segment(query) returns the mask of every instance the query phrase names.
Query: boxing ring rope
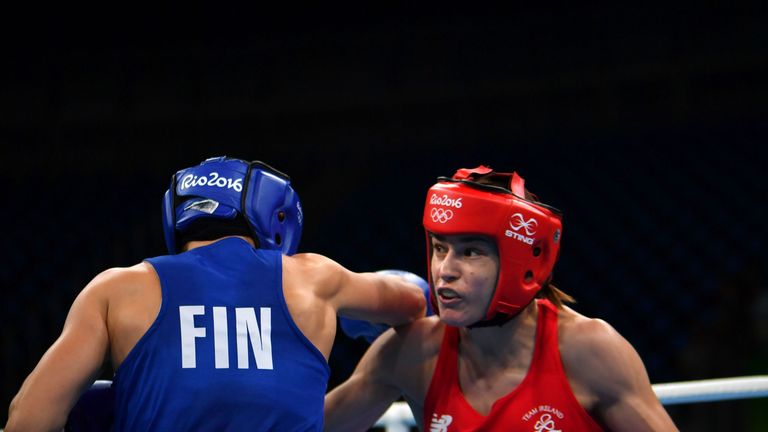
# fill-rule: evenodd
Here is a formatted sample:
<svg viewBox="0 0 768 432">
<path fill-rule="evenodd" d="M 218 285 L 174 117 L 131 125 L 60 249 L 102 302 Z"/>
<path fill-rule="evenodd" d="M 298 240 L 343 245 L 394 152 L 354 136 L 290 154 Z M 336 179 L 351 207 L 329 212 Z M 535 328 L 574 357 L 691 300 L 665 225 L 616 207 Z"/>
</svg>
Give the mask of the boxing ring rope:
<svg viewBox="0 0 768 432">
<path fill-rule="evenodd" d="M 756 398 L 768 397 L 768 374 L 758 376 L 751 376 L 678 382 L 655 384 L 651 386 L 662 404 L 668 405 Z M 411 410 L 405 402 L 394 402 L 374 426 L 383 428 L 388 432 L 408 432 L 415 423 Z M 4 432 L 1 427 L 0 432 Z"/>
<path fill-rule="evenodd" d="M 768 396 L 768 375 L 754 376 L 714 379 L 657 384 L 652 386 L 662 404 L 667 405 L 704 402 L 756 398 Z"/>
<path fill-rule="evenodd" d="M 768 397 L 768 375 L 726 378 L 654 384 L 653 389 L 662 404 L 668 405 L 731 400 L 736 399 L 746 399 Z M 409 431 L 411 427 L 416 425 L 409 406 L 404 402 L 394 402 L 374 426 L 383 428 L 388 432 L 402 432 Z"/>
</svg>

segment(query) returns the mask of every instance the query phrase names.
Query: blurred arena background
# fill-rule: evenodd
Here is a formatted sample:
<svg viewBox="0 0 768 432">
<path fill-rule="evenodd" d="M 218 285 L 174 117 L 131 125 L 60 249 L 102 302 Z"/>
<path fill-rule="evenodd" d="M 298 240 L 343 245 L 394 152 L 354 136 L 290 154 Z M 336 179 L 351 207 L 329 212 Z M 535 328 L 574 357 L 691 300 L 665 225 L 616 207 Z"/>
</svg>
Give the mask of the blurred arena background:
<svg viewBox="0 0 768 432">
<path fill-rule="evenodd" d="M 577 310 L 607 320 L 638 349 L 654 383 L 768 373 L 767 191 L 765 145 L 768 134 L 768 36 L 764 1 L 729 8 L 700 4 L 693 7 L 590 6 L 554 11 L 534 5 L 503 13 L 490 10 L 295 10 L 291 14 L 208 9 L 105 12 L 92 22 L 72 17 L 80 11 L 50 10 L 40 17 L 30 11 L 4 14 L 0 77 L 0 153 L 4 203 L 0 311 L 0 424 L 4 424 L 12 395 L 59 332 L 72 299 L 91 278 L 108 267 L 133 265 L 144 257 L 163 254 L 160 201 L 173 171 L 217 154 L 263 160 L 290 174 L 302 199 L 306 222 L 301 250 L 326 254 L 356 272 L 396 267 L 425 275 L 424 240 L 420 220 L 426 190 L 437 176 L 482 163 L 520 172 L 542 200 L 565 211 L 563 249 L 554 282 L 578 299 Z M 682 430 L 767 430 L 768 404 L 760 399 L 667 407 Z M 349 374 L 366 345 L 340 337 L 331 359 L 333 387 Z"/>
</svg>

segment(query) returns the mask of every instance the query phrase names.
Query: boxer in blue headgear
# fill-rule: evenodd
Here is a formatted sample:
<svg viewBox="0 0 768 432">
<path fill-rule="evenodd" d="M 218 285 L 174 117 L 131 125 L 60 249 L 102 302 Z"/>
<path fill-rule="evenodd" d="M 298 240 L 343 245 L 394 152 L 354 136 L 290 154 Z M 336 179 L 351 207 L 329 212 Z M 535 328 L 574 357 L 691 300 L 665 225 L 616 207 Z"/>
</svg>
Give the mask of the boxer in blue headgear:
<svg viewBox="0 0 768 432">
<path fill-rule="evenodd" d="M 82 399 L 67 428 L 71 430 L 87 430 L 95 424 L 83 421 L 94 408 L 93 403 L 108 401 L 102 409 L 114 410 L 114 416 L 100 416 L 116 430 L 323 430 L 323 400 L 329 374 L 327 362 L 335 336 L 337 314 L 398 326 L 424 315 L 426 304 L 422 290 L 402 277 L 383 274 L 351 272 L 330 259 L 316 254 L 296 254 L 304 221 L 300 203 L 288 177 L 265 164 L 221 157 L 210 159 L 174 174 L 163 204 L 164 231 L 170 255 L 149 258 L 133 267 L 110 269 L 93 278 L 73 303 L 62 333 L 29 376 L 11 404 L 6 431 L 62 429 L 72 407 L 97 374 L 106 358 L 115 370 L 112 386 L 102 384 L 91 390 L 100 396 Z"/>
<path fill-rule="evenodd" d="M 303 224 L 303 215 L 298 196 L 291 186 L 289 177 L 262 162 L 249 162 L 223 157 L 216 157 L 207 160 L 197 166 L 179 171 L 172 178 L 171 185 L 165 196 L 163 203 L 164 231 L 169 254 L 177 253 L 185 233 L 193 233 L 198 239 L 215 238 L 225 234 L 232 234 L 250 236 L 260 248 L 279 250 L 288 255 L 294 254 L 298 248 Z"/>
</svg>

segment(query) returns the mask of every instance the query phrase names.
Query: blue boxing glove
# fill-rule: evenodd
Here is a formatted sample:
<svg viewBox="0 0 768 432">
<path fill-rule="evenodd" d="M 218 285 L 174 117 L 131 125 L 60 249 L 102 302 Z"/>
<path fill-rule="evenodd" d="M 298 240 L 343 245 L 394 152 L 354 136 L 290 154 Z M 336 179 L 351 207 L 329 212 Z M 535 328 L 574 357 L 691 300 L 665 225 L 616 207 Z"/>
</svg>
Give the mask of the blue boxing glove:
<svg viewBox="0 0 768 432">
<path fill-rule="evenodd" d="M 373 323 L 362 320 L 358 320 L 340 316 L 339 319 L 339 323 L 343 332 L 349 337 L 353 339 L 359 338 L 363 338 L 370 344 L 379 336 L 388 329 L 391 327 L 389 325 Z"/>
<path fill-rule="evenodd" d="M 112 387 L 112 381 L 106 380 L 98 380 L 87 390 L 80 397 L 70 412 L 65 427 L 65 431 L 78 432 L 86 432 L 107 431 L 111 430 L 114 417 L 114 408 L 115 398 L 114 391 Z"/>
<path fill-rule="evenodd" d="M 380 335 L 390 327 L 390 325 L 373 323 L 367 321 L 348 318 L 341 316 L 339 319 L 341 328 L 344 333 L 351 338 L 365 338 L 370 344 Z M 425 295 L 427 308 L 426 316 L 430 316 L 434 314 L 431 306 L 429 284 L 424 279 L 413 273 L 401 270 L 380 270 L 375 273 L 400 276 L 407 281 L 420 287 Z"/>
</svg>

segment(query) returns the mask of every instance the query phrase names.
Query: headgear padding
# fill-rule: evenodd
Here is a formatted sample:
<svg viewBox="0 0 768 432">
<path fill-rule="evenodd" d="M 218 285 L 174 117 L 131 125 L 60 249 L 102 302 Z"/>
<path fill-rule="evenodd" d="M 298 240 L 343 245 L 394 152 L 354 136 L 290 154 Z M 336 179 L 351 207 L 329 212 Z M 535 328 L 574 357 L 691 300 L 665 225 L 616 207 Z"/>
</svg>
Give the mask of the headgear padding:
<svg viewBox="0 0 768 432">
<path fill-rule="evenodd" d="M 214 157 L 204 161 L 199 165 L 178 171 L 172 178 L 170 188 L 166 191 L 163 203 L 163 213 L 165 240 L 169 253 L 174 254 L 180 251 L 179 236 L 194 224 L 204 224 L 206 220 L 218 222 L 243 218 L 251 234 L 261 248 L 278 250 L 289 255 L 295 253 L 299 245 L 303 223 L 303 214 L 298 196 L 292 187 L 288 176 L 261 162 L 251 162 L 225 157 Z"/>
<path fill-rule="evenodd" d="M 561 214 L 557 209 L 525 198 L 524 179 L 515 173 L 498 173 L 483 165 L 473 169 L 459 169 L 452 178 L 441 177 L 428 191 L 423 218 L 423 224 L 427 234 L 427 254 L 429 281 L 431 288 L 430 297 L 435 311 L 438 312 L 435 283 L 432 279 L 431 266 L 432 255 L 430 233 L 443 236 L 454 235 L 476 235 L 489 237 L 495 243 L 498 250 L 500 264 L 496 287 L 484 319 L 479 324 L 485 322 L 502 323 L 518 313 L 531 302 L 543 285 L 548 282 L 558 256 L 562 231 Z M 486 178 L 491 184 L 477 182 Z"/>
</svg>

